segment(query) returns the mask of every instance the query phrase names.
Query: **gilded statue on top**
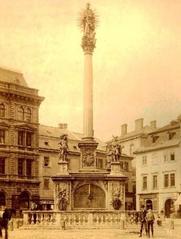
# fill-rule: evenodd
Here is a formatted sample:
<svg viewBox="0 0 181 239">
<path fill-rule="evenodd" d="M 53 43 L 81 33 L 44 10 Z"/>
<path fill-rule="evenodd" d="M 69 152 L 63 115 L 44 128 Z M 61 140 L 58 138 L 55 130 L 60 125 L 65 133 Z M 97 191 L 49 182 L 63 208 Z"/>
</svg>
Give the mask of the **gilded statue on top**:
<svg viewBox="0 0 181 239">
<path fill-rule="evenodd" d="M 96 40 L 95 39 L 95 30 L 97 19 L 96 21 L 96 16 L 94 12 L 90 7 L 90 5 L 88 2 L 87 5 L 86 9 L 82 12 L 80 21 L 80 25 L 83 31 L 82 43 L 82 47 L 85 52 L 92 53 L 95 47 Z"/>
</svg>

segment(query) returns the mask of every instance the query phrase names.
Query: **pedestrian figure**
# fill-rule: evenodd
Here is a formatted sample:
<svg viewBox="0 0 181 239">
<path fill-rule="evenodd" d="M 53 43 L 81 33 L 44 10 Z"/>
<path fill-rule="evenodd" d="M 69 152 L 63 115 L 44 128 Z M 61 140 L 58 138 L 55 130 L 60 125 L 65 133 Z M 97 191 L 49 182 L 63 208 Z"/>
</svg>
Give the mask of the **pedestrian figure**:
<svg viewBox="0 0 181 239">
<path fill-rule="evenodd" d="M 144 205 L 142 205 L 140 213 L 140 222 L 141 224 L 140 229 L 140 233 L 139 237 L 142 237 L 143 229 L 144 227 L 145 231 L 145 232 L 147 236 L 147 225 L 146 216 L 147 212 Z"/>
<path fill-rule="evenodd" d="M 6 208 L 3 213 L 2 217 L 0 219 L 0 237 L 2 237 L 2 229 L 6 230 L 5 231 L 5 239 L 8 239 L 8 223 L 11 218 L 12 212 L 12 211 Z"/>
<path fill-rule="evenodd" d="M 146 219 L 148 227 L 148 237 L 150 237 L 150 230 L 153 238 L 154 233 L 153 226 L 155 218 L 153 213 L 151 209 L 149 209 L 146 215 Z"/>
</svg>

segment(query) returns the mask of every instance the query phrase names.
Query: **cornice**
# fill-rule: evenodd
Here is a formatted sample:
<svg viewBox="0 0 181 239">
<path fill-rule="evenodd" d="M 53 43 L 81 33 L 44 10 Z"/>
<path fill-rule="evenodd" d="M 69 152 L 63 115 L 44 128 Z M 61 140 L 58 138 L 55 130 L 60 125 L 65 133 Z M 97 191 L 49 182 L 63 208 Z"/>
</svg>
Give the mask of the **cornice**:
<svg viewBox="0 0 181 239">
<path fill-rule="evenodd" d="M 44 99 L 45 98 L 37 95 L 35 95 L 26 93 L 18 91 L 15 91 L 11 90 L 11 91 L 4 89 L 0 88 L 0 95 L 4 96 L 9 100 L 15 100 L 20 101 L 18 100 L 22 101 L 22 100 L 26 102 L 32 102 L 37 104 L 40 105 L 40 104 Z"/>
</svg>

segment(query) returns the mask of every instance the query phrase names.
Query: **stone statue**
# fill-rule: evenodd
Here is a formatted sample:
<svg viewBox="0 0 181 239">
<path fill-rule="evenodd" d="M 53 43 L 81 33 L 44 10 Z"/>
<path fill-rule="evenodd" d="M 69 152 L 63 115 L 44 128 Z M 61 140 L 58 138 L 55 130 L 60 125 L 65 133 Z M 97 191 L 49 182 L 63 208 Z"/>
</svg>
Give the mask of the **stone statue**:
<svg viewBox="0 0 181 239">
<path fill-rule="evenodd" d="M 59 159 L 62 161 L 67 162 L 68 147 L 68 138 L 66 134 L 62 135 L 62 137 L 61 135 L 59 144 L 60 146 Z"/>
<path fill-rule="evenodd" d="M 95 39 L 95 32 L 96 22 L 97 24 L 96 16 L 94 12 L 90 7 L 90 5 L 88 2 L 87 5 L 86 9 L 82 12 L 80 20 L 80 25 L 83 31 L 82 46 L 83 50 L 86 51 L 92 52 L 95 47 L 96 40 Z"/>
<path fill-rule="evenodd" d="M 96 21 L 95 14 L 90 8 L 90 4 L 88 3 L 87 2 L 87 7 L 84 11 L 82 15 L 81 21 L 81 25 L 83 29 L 84 35 L 88 37 L 90 37 L 94 35 L 95 31 L 95 25 Z"/>
<path fill-rule="evenodd" d="M 113 154 L 112 145 L 110 144 L 108 144 L 106 148 L 106 153 L 107 159 L 106 157 L 107 161 L 107 169 L 110 169 L 111 167 L 111 163 L 113 160 Z"/>
<path fill-rule="evenodd" d="M 58 196 L 59 204 L 59 210 L 63 210 L 63 211 L 67 209 L 68 200 L 67 197 L 66 189 L 62 189 L 62 191 L 61 189 Z"/>
<path fill-rule="evenodd" d="M 113 135 L 113 139 L 110 145 L 109 143 L 107 146 L 107 163 L 109 166 L 111 162 L 119 162 L 122 152 L 122 148 L 124 147 L 120 147 L 122 146 L 118 143 L 118 137 L 114 137 Z"/>
</svg>

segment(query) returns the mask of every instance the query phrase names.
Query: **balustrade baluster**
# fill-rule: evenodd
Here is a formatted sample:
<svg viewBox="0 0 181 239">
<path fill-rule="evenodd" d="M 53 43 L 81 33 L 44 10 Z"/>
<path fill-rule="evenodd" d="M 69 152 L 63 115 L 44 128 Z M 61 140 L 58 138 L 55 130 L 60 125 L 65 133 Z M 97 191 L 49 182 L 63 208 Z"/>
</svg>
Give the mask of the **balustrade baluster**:
<svg viewBox="0 0 181 239">
<path fill-rule="evenodd" d="M 31 219 L 31 223 L 29 224 L 34 224 L 34 217 L 32 212 L 30 215 Z"/>
</svg>

